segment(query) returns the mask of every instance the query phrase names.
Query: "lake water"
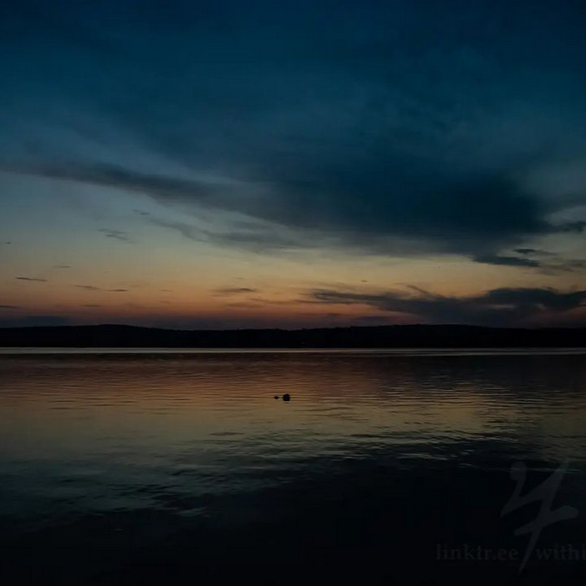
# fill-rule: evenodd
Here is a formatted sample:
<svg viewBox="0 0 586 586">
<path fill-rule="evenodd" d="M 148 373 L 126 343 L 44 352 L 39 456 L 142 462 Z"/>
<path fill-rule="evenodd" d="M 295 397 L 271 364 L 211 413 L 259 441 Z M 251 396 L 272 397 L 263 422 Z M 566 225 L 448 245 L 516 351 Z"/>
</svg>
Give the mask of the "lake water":
<svg viewBox="0 0 586 586">
<path fill-rule="evenodd" d="M 0 355 L 0 580 L 6 584 L 304 584 L 446 584 L 463 577 L 472 583 L 583 584 L 586 577 L 586 356 L 582 351 L 196 351 L 51 351 L 3 351 Z M 536 488 L 538 500 L 524 504 L 513 500 L 518 486 L 522 495 Z M 522 560 L 536 536 L 527 564 Z M 273 397 L 290 393 L 290 403 Z M 515 533 L 533 520 L 528 532 Z"/>
</svg>

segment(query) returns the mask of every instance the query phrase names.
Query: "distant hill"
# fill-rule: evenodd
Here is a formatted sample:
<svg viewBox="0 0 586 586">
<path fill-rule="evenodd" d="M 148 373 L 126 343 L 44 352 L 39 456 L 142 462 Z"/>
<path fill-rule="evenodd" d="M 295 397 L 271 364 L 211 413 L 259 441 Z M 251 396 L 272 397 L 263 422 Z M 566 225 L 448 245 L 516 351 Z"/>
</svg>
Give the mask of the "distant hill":
<svg viewBox="0 0 586 586">
<path fill-rule="evenodd" d="M 194 331 L 147 328 L 119 325 L 99 325 L 95 326 L 72 326 L 9 328 L 0 329 L 0 347 L 86 347 L 91 348 L 110 347 L 223 348 L 393 348 L 410 347 L 414 348 L 565 347 L 586 347 L 586 328 L 555 328 L 533 329 L 490 328 L 459 325 L 409 325 L 366 327 L 349 327 L 293 330 L 271 329 L 258 329 L 219 331 Z"/>
</svg>

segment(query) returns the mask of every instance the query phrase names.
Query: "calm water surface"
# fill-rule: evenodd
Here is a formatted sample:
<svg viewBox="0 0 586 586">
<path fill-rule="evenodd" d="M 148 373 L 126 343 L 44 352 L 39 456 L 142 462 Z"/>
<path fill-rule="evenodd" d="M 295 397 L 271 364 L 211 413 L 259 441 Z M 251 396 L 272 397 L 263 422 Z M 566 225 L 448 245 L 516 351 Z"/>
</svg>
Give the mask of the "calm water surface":
<svg viewBox="0 0 586 586">
<path fill-rule="evenodd" d="M 54 351 L 47 353 L 17 350 L 0 353 L 0 578 L 23 584 L 215 584 L 248 581 L 259 585 L 299 583 L 440 584 L 458 577 L 471 577 L 478 583 L 584 584 L 586 564 L 586 353 L 579 351 L 389 351 L 160 351 Z M 539 517 L 540 501 L 501 515 L 517 484 L 510 474 L 515 461 L 527 466 L 523 493 L 543 483 L 561 465 L 560 486 L 547 489 L 554 500 L 549 508 L 572 507 L 573 517 L 544 527 L 528 565 L 519 571 L 531 534 L 515 534 L 517 529 Z M 288 403 L 273 397 L 286 393 L 293 397 Z M 577 553 L 564 555 L 561 548 L 572 546 Z M 499 549 L 507 559 L 493 559 Z"/>
</svg>

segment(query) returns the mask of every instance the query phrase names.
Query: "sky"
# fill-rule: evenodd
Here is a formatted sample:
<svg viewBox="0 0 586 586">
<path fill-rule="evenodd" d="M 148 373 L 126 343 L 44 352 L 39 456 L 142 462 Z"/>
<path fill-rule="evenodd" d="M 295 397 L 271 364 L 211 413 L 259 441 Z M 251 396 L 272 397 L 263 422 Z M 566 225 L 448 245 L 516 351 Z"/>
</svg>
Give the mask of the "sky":
<svg viewBox="0 0 586 586">
<path fill-rule="evenodd" d="M 118 323 L 179 328 L 308 327 L 418 323 L 454 323 L 526 327 L 586 325 L 586 4 L 578 0 L 384 0 L 216 0 L 210 3 L 193 0 L 6 0 L 0 7 L 0 326 Z"/>
</svg>

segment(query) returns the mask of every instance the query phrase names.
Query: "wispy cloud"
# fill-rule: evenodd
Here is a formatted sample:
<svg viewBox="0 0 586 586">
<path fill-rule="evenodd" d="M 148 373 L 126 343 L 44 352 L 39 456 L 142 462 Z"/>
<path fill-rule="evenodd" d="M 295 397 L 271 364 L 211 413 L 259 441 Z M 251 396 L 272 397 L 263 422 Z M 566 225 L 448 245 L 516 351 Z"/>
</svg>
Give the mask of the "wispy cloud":
<svg viewBox="0 0 586 586">
<path fill-rule="evenodd" d="M 103 288 L 91 285 L 77 284 L 79 285 L 74 285 L 74 287 L 82 289 L 89 291 L 115 292 L 128 292 L 128 289 L 121 288 L 117 288 L 113 289 Z"/>
<path fill-rule="evenodd" d="M 519 248 L 515 249 L 516 253 L 523 255 L 544 257 L 553 255 L 553 253 L 545 250 L 532 248 Z"/>
<path fill-rule="evenodd" d="M 489 254 L 487 255 L 478 255 L 474 257 L 474 260 L 479 263 L 502 266 L 537 268 L 541 265 L 538 261 L 526 258 L 509 256 L 494 254 Z"/>
<path fill-rule="evenodd" d="M 253 293 L 257 293 L 258 291 L 257 289 L 245 287 L 228 287 L 224 288 L 219 288 L 214 291 L 214 294 L 218 296 L 226 296 L 246 294 Z"/>
<path fill-rule="evenodd" d="M 106 237 L 118 240 L 122 242 L 129 243 L 135 243 L 130 237 L 127 232 L 119 230 L 107 229 L 103 228 L 98 230 L 99 232 L 103 233 Z"/>
<path fill-rule="evenodd" d="M 138 192 L 166 199 L 183 199 L 204 198 L 214 191 L 214 185 L 192 179 L 183 179 L 171 176 L 143 172 L 130 169 L 123 166 L 88 161 L 84 162 L 71 160 L 62 162 L 53 162 L 35 163 L 24 165 L 2 165 L 0 168 L 5 171 L 80 183 L 116 188 L 132 192 Z"/>
<path fill-rule="evenodd" d="M 206 232 L 193 225 L 184 222 L 167 220 L 160 218 L 153 217 L 149 219 L 150 223 L 156 226 L 178 232 L 182 236 L 187 239 L 200 242 L 207 240 L 206 236 Z"/>
<path fill-rule="evenodd" d="M 190 223 L 154 217 L 150 216 L 149 222 L 153 225 L 177 232 L 185 238 L 197 242 L 207 242 L 216 245 L 241 248 L 260 253 L 272 253 L 311 248 L 312 244 L 303 234 L 297 234 L 283 227 L 279 227 L 265 222 L 260 223 L 250 222 L 236 224 L 222 229 L 209 230 Z"/>
<path fill-rule="evenodd" d="M 48 282 L 47 279 L 40 278 L 36 278 L 21 276 L 16 277 L 17 280 L 33 282 Z"/>
</svg>

